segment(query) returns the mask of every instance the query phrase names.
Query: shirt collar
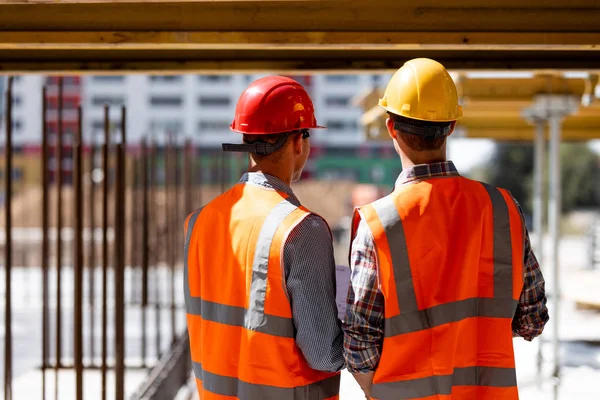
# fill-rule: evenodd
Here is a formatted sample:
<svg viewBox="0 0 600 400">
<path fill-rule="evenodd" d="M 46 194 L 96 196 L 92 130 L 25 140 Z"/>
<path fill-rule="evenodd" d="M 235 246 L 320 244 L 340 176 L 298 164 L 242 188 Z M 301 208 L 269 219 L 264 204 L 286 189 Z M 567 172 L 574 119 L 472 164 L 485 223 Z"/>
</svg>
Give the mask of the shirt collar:
<svg viewBox="0 0 600 400">
<path fill-rule="evenodd" d="M 299 203 L 299 202 L 293 191 L 289 185 L 288 185 L 280 179 L 274 176 L 260 172 L 245 172 L 239 182 L 242 183 L 246 183 L 260 186 L 268 189 L 275 190 L 282 192 L 290 196 L 289 200 L 292 202 Z"/>
<path fill-rule="evenodd" d="M 428 164 L 421 164 L 413 166 L 403 170 L 396 181 L 395 188 L 411 182 L 423 180 L 438 177 L 460 176 L 455 166 L 452 161 L 445 161 L 443 162 L 439 162 Z"/>
</svg>

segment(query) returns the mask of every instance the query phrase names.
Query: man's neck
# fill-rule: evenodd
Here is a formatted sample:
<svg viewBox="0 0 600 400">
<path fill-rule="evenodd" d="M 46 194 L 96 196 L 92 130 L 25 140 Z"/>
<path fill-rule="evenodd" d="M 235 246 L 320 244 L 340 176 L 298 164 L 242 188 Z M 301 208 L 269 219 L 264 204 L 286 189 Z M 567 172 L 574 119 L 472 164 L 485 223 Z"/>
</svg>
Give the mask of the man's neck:
<svg viewBox="0 0 600 400">
<path fill-rule="evenodd" d="M 280 168 L 277 168 L 273 166 L 260 166 L 255 164 L 248 169 L 248 172 L 257 172 L 272 176 L 277 178 L 289 186 L 291 186 L 292 174 L 287 173 Z"/>
<path fill-rule="evenodd" d="M 400 156 L 403 169 L 414 167 L 415 165 L 426 164 L 430 164 L 447 161 L 447 157 L 442 154 L 430 154 L 421 153 L 417 154 L 414 154 L 409 157 L 409 156 L 405 154 L 401 154 Z"/>
</svg>

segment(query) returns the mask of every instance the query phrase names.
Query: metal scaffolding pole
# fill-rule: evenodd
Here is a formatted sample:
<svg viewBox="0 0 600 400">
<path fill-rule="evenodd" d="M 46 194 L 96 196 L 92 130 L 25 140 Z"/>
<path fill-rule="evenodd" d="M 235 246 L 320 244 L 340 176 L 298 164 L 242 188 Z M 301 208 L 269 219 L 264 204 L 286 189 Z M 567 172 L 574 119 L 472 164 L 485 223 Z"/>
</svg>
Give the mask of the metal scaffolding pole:
<svg viewBox="0 0 600 400">
<path fill-rule="evenodd" d="M 544 172 L 546 145 L 546 121 L 541 118 L 535 119 L 535 142 L 534 165 L 534 191 L 533 214 L 533 227 L 536 237 L 534 245 L 534 249 L 540 265 L 544 265 L 543 258 L 543 246 L 544 230 L 543 217 L 545 205 L 544 204 Z M 541 373 L 543 358 L 542 350 L 544 341 L 539 337 L 537 360 L 537 374 L 540 375 Z"/>
<path fill-rule="evenodd" d="M 552 275 L 552 302 L 553 306 L 552 329 L 553 377 L 559 378 L 560 374 L 559 345 L 559 322 L 560 288 L 558 259 L 559 251 L 559 244 L 561 205 L 561 200 L 560 151 L 562 115 L 551 115 L 549 119 L 550 135 L 550 148 L 549 152 L 550 170 L 549 196 L 548 209 L 548 224 L 551 243 L 550 242 L 549 265 Z"/>
</svg>

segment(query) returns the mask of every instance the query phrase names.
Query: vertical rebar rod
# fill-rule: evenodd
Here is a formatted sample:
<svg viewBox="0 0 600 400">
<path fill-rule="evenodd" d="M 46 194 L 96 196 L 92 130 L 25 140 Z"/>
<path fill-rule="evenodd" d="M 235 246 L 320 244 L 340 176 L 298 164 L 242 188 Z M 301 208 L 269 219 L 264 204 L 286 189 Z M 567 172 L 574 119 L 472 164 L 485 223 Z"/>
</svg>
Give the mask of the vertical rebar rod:
<svg viewBox="0 0 600 400">
<path fill-rule="evenodd" d="M 192 159 L 192 143 L 188 138 L 185 143 L 184 150 L 184 186 L 184 212 L 182 217 L 192 212 L 192 184 L 193 180 Z"/>
<path fill-rule="evenodd" d="M 12 400 L 12 303 L 11 298 L 12 294 L 11 279 L 12 255 L 12 174 L 12 126 L 13 122 L 12 113 L 12 92 L 13 78 L 9 76 L 6 94 L 6 130 L 5 153 L 5 299 L 5 303 L 4 362 L 4 400 Z"/>
<path fill-rule="evenodd" d="M 108 155 L 110 143 L 110 128 L 109 107 L 105 104 L 104 111 L 104 143 L 102 146 L 102 161 L 103 183 L 102 218 L 102 307 L 102 325 L 101 353 L 101 399 L 106 400 L 107 396 L 107 313 L 108 265 L 108 201 L 109 179 L 109 159 Z"/>
<path fill-rule="evenodd" d="M 83 193 L 82 178 L 83 174 L 82 149 L 82 109 L 80 105 L 77 110 L 78 116 L 78 127 L 75 142 L 73 148 L 74 164 L 75 214 L 73 232 L 74 230 L 74 280 L 74 358 L 74 362 L 76 377 L 76 400 L 83 400 L 83 220 L 84 216 L 83 207 Z"/>
<path fill-rule="evenodd" d="M 170 214 L 172 205 L 170 203 L 171 198 L 170 194 L 171 172 L 170 164 L 171 154 L 171 139 L 168 133 L 165 137 L 165 142 L 163 155 L 164 181 L 164 192 L 165 196 L 164 209 L 164 241 L 166 245 L 164 249 L 164 257 L 167 268 L 169 272 L 169 281 L 172 277 L 171 253 L 170 230 Z M 171 308 L 170 301 L 168 300 L 167 301 L 169 312 Z M 171 323 L 171 332 L 174 332 L 174 325 Z M 168 290 L 172 289 L 171 285 L 167 283 Z M 171 296 L 167 293 L 167 295 L 169 300 Z"/>
<path fill-rule="evenodd" d="M 156 354 L 158 360 L 161 355 L 161 331 L 162 327 L 161 323 L 160 282 L 161 282 L 159 265 L 160 261 L 159 244 L 160 240 L 159 229 L 159 224 L 157 224 L 156 189 L 157 183 L 157 145 L 155 140 L 153 139 L 151 148 L 150 161 L 150 185 L 152 189 L 152 193 L 151 197 L 152 201 L 152 205 L 151 209 L 154 211 L 154 215 L 152 227 L 153 237 L 153 258 L 155 277 L 154 275 L 155 318 L 156 336 L 155 334 Z"/>
<path fill-rule="evenodd" d="M 57 185 L 56 244 L 56 295 L 57 299 L 56 304 L 56 343 L 55 384 L 55 394 L 56 400 L 59 398 L 59 368 L 61 367 L 62 349 L 62 251 L 62 214 L 63 200 L 62 196 L 63 174 L 63 120 L 62 116 L 63 104 L 63 79 L 62 76 L 58 78 L 58 114 L 57 141 L 55 173 Z"/>
<path fill-rule="evenodd" d="M 62 348 L 61 344 L 62 306 L 62 289 L 61 285 L 62 275 L 62 213 L 62 164 L 63 156 L 62 152 L 63 148 L 62 135 L 62 102 L 63 98 L 62 93 L 62 77 L 58 77 L 57 83 L 58 85 L 57 128 L 56 137 L 55 164 L 54 173 L 56 185 L 57 204 L 56 205 L 57 210 L 55 227 L 56 231 L 56 266 L 56 304 L 55 337 L 55 389 L 54 387 L 55 400 L 59 399 L 59 371 L 61 364 L 61 360 Z"/>
<path fill-rule="evenodd" d="M 132 304 L 137 304 L 140 285 L 140 280 L 137 276 L 138 272 L 138 267 L 142 268 L 138 261 L 139 259 L 139 250 L 138 246 L 139 242 L 138 238 L 139 236 L 138 222 L 139 216 L 139 207 L 135 206 L 139 203 L 138 186 L 139 180 L 138 176 L 139 162 L 137 154 L 136 156 L 130 158 L 129 169 L 131 188 L 129 197 L 131 214 L 129 216 L 129 233 L 131 246 L 129 252 L 130 278 L 130 300 Z"/>
<path fill-rule="evenodd" d="M 148 156 L 147 158 L 148 146 L 147 139 L 143 138 L 141 146 L 141 158 L 142 172 L 141 176 L 143 189 L 142 210 L 142 262 L 142 294 L 141 302 L 142 336 L 141 344 L 142 352 L 142 367 L 146 367 L 147 349 L 147 323 L 146 323 L 148 299 L 148 279 L 149 257 L 149 207 L 148 188 L 149 184 L 148 179 Z"/>
<path fill-rule="evenodd" d="M 121 110 L 121 133 L 122 135 L 121 142 L 117 147 L 117 189 L 116 193 L 115 224 L 116 231 L 115 240 L 115 295 L 115 400 L 124 400 L 124 391 L 125 327 L 125 293 L 124 286 L 125 252 L 125 244 L 126 240 L 125 229 L 126 203 L 125 196 L 126 175 L 125 166 L 126 132 L 126 108 L 123 106 Z"/>
<path fill-rule="evenodd" d="M 219 175 L 220 181 L 220 187 L 221 193 L 224 193 L 226 188 L 226 154 L 227 153 L 223 152 L 220 155 L 220 171 Z"/>
<path fill-rule="evenodd" d="M 49 340 L 49 309 L 48 305 L 49 299 L 49 262 L 49 239 L 48 235 L 49 223 L 49 182 L 48 165 L 49 153 L 48 144 L 47 107 L 47 88 L 43 86 L 42 95 L 42 161 L 41 165 L 42 197 L 42 219 L 41 223 L 42 227 L 42 256 L 41 260 L 42 276 L 42 400 L 46 400 L 46 369 L 48 365 Z"/>
<path fill-rule="evenodd" d="M 171 332 L 171 343 L 174 343 L 176 339 L 176 326 L 175 303 L 175 263 L 174 259 L 175 247 L 174 233 L 173 224 L 175 220 L 174 216 L 176 215 L 178 207 L 177 200 L 177 193 L 178 187 L 177 178 L 177 144 L 174 142 L 172 134 L 169 139 L 169 157 L 168 168 L 170 175 L 170 205 L 167 201 L 167 236 L 168 250 L 167 255 L 169 264 L 170 276 L 170 306 Z M 166 193 L 169 194 L 169 189 Z"/>
<path fill-rule="evenodd" d="M 192 174 L 194 177 L 194 185 L 197 186 L 197 192 L 194 196 L 195 202 L 199 208 L 202 204 L 202 195 L 203 173 L 202 158 L 201 153 L 196 146 L 192 145 L 192 157 L 194 168 L 194 173 Z M 190 209 L 190 214 L 192 211 Z"/>
<path fill-rule="evenodd" d="M 115 170 L 115 193 L 114 200 L 115 204 L 114 225 L 115 234 L 114 239 L 114 271 L 115 305 L 115 399 L 119 400 L 123 400 L 123 352 L 124 348 L 123 343 L 124 320 L 123 316 L 124 304 L 124 284 L 123 280 L 124 270 L 124 225 L 121 219 L 124 215 L 124 197 L 122 194 L 124 191 L 124 164 L 123 143 L 118 143 L 116 147 L 116 154 L 117 160 Z"/>
<path fill-rule="evenodd" d="M 95 202 L 96 184 L 93 177 L 95 165 L 96 149 L 95 133 L 92 132 L 90 144 L 89 167 L 89 198 L 88 202 L 90 242 L 88 255 L 89 257 L 88 264 L 89 274 L 88 279 L 89 309 L 90 315 L 89 319 L 90 327 L 89 343 L 90 359 L 90 366 L 94 366 L 95 350 L 95 283 L 96 261 L 95 220 Z"/>
</svg>

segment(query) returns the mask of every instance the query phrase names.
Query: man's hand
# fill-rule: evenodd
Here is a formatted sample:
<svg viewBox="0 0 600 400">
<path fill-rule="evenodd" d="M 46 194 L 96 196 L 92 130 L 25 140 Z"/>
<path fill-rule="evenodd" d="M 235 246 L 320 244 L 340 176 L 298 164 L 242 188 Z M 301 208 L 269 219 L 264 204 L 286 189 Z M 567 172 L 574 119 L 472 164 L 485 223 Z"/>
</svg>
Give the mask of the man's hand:
<svg viewBox="0 0 600 400">
<path fill-rule="evenodd" d="M 374 372 L 371 372 L 367 373 L 354 373 L 352 374 L 355 379 L 358 383 L 365 394 L 367 400 L 371 398 L 371 391 L 372 383 L 374 375 Z"/>
</svg>

